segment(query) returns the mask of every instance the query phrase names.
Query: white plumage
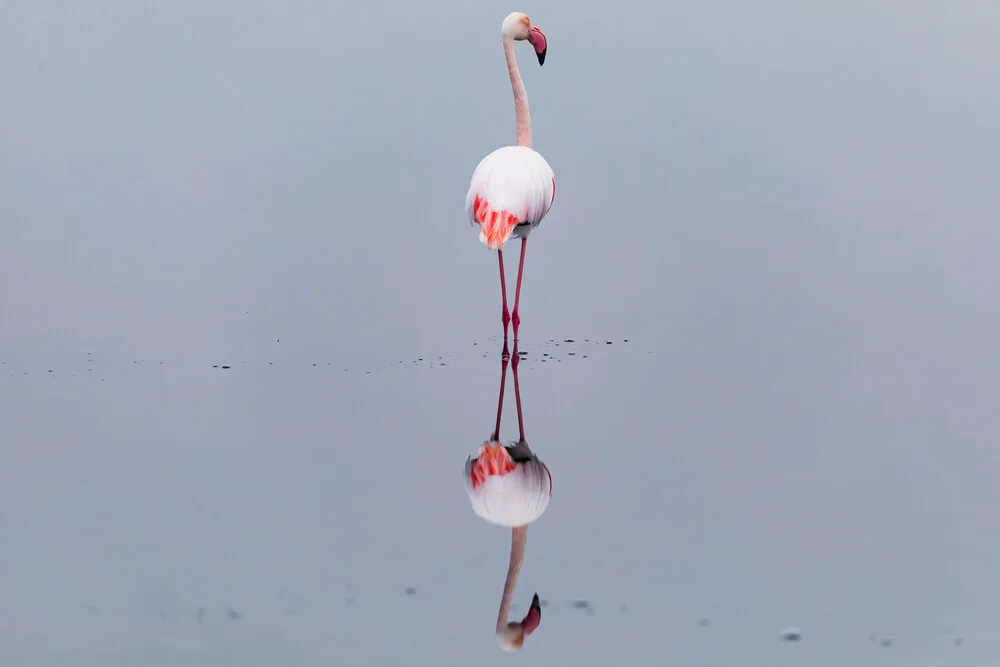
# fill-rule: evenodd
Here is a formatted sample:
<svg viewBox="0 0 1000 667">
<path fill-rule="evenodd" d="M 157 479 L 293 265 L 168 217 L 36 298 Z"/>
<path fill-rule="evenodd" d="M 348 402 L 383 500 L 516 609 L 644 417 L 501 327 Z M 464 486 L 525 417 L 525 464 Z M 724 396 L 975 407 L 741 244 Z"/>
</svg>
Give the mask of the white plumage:
<svg viewBox="0 0 1000 667">
<path fill-rule="evenodd" d="M 488 476 L 484 483 L 477 486 L 473 480 L 472 472 L 475 462 L 470 456 L 466 463 L 464 473 L 465 486 L 475 514 L 490 523 L 507 527 L 523 526 L 536 521 L 546 510 L 552 494 L 552 478 L 547 466 L 535 456 L 529 461 L 517 463 L 512 471 L 501 475 L 497 474 Z M 487 447 L 479 447 L 477 457 L 487 456 Z"/>
<path fill-rule="evenodd" d="M 480 225 L 480 240 L 491 249 L 501 248 L 512 235 L 524 239 L 541 221 L 554 204 L 555 186 L 554 173 L 545 159 L 537 152 L 527 146 L 506 146 L 494 151 L 482 159 L 474 171 L 466 198 L 465 209 L 471 223 Z"/>
</svg>

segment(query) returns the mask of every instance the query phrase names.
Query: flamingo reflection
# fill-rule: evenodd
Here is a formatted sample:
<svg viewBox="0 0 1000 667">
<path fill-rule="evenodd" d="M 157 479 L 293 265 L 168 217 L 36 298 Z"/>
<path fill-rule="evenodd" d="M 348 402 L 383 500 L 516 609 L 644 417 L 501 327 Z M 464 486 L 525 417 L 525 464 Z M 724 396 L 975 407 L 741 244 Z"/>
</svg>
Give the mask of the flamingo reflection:
<svg viewBox="0 0 1000 667">
<path fill-rule="evenodd" d="M 525 438 L 518 372 L 520 358 L 516 341 L 511 355 L 505 340 L 501 358 L 502 369 L 496 423 L 490 438 L 479 446 L 476 457 L 468 457 L 464 473 L 465 486 L 475 513 L 487 522 L 512 528 L 512 539 L 509 565 L 496 625 L 496 637 L 501 647 L 507 651 L 520 650 L 525 639 L 538 627 L 541 619 L 541 607 L 538 593 L 534 594 L 528 613 L 521 621 L 509 622 L 508 618 L 514 591 L 524 558 L 528 524 L 538 519 L 546 511 L 552 492 L 552 477 L 546 465 L 532 452 Z M 504 446 L 500 440 L 500 428 L 503 409 L 503 402 L 508 364 L 513 375 L 519 434 L 518 441 Z"/>
</svg>

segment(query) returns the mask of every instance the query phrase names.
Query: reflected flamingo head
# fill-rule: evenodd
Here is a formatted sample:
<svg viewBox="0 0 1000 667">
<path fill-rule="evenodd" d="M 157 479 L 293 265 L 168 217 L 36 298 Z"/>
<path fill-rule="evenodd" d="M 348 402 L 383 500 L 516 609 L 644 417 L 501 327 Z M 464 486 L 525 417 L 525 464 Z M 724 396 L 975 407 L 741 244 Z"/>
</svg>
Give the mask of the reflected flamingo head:
<svg viewBox="0 0 1000 667">
<path fill-rule="evenodd" d="M 505 627 L 497 631 L 498 642 L 503 650 L 510 652 L 520 650 L 526 637 L 530 636 L 541 622 L 541 607 L 539 597 L 535 592 L 528 614 L 519 622 L 510 622 Z"/>
</svg>

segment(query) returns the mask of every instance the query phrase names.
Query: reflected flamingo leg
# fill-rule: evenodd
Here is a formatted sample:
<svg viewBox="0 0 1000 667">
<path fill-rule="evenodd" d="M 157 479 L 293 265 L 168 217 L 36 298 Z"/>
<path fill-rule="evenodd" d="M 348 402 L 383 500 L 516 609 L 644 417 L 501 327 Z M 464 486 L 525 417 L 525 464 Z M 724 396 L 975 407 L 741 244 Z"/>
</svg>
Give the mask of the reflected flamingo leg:
<svg viewBox="0 0 1000 667">
<path fill-rule="evenodd" d="M 515 337 L 515 341 L 511 365 L 514 383 L 519 433 L 519 442 L 525 441 L 524 429 L 519 386 L 518 374 L 519 354 L 517 341 Z"/>
<path fill-rule="evenodd" d="M 504 338 L 506 342 L 508 332 L 508 325 L 511 319 L 508 309 L 506 297 L 506 290 L 503 258 L 502 251 L 498 249 L 499 270 L 502 295 L 502 322 L 504 330 Z M 515 323 L 515 338 L 516 336 L 516 325 Z M 516 315 L 516 305 L 515 307 L 515 317 Z"/>
<path fill-rule="evenodd" d="M 518 341 L 518 332 L 520 321 L 518 310 L 519 298 L 527 239 L 522 237 L 521 242 L 520 258 L 517 278 L 513 311 L 511 317 L 513 324 L 513 328 L 515 343 Z"/>
<path fill-rule="evenodd" d="M 508 364 L 510 357 L 507 342 L 505 338 L 502 354 L 502 372 L 498 403 L 498 408 L 495 428 L 492 437 L 492 441 L 498 441 L 501 423 L 502 411 L 506 376 Z"/>
</svg>

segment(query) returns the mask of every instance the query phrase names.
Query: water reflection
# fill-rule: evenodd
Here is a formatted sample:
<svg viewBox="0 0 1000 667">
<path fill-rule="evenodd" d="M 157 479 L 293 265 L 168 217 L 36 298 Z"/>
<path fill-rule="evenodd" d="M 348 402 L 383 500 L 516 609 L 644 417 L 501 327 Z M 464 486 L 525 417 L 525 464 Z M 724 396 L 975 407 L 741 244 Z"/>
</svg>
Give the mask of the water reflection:
<svg viewBox="0 0 1000 667">
<path fill-rule="evenodd" d="M 476 456 L 467 459 L 464 471 L 464 481 L 474 512 L 486 522 L 512 528 L 510 559 L 495 629 L 498 642 L 505 651 L 520 650 L 524 641 L 541 623 L 541 606 L 538 594 L 534 593 L 528 613 L 519 621 L 508 621 L 516 583 L 524 560 L 528 524 L 537 520 L 545 511 L 551 498 L 552 480 L 548 467 L 530 450 L 525 434 L 518 370 L 520 358 L 516 341 L 511 355 L 505 340 L 501 356 L 501 376 L 496 421 L 490 437 L 478 447 Z M 505 445 L 499 440 L 504 404 L 504 395 L 508 365 L 513 377 L 518 427 L 518 440 Z"/>
</svg>

